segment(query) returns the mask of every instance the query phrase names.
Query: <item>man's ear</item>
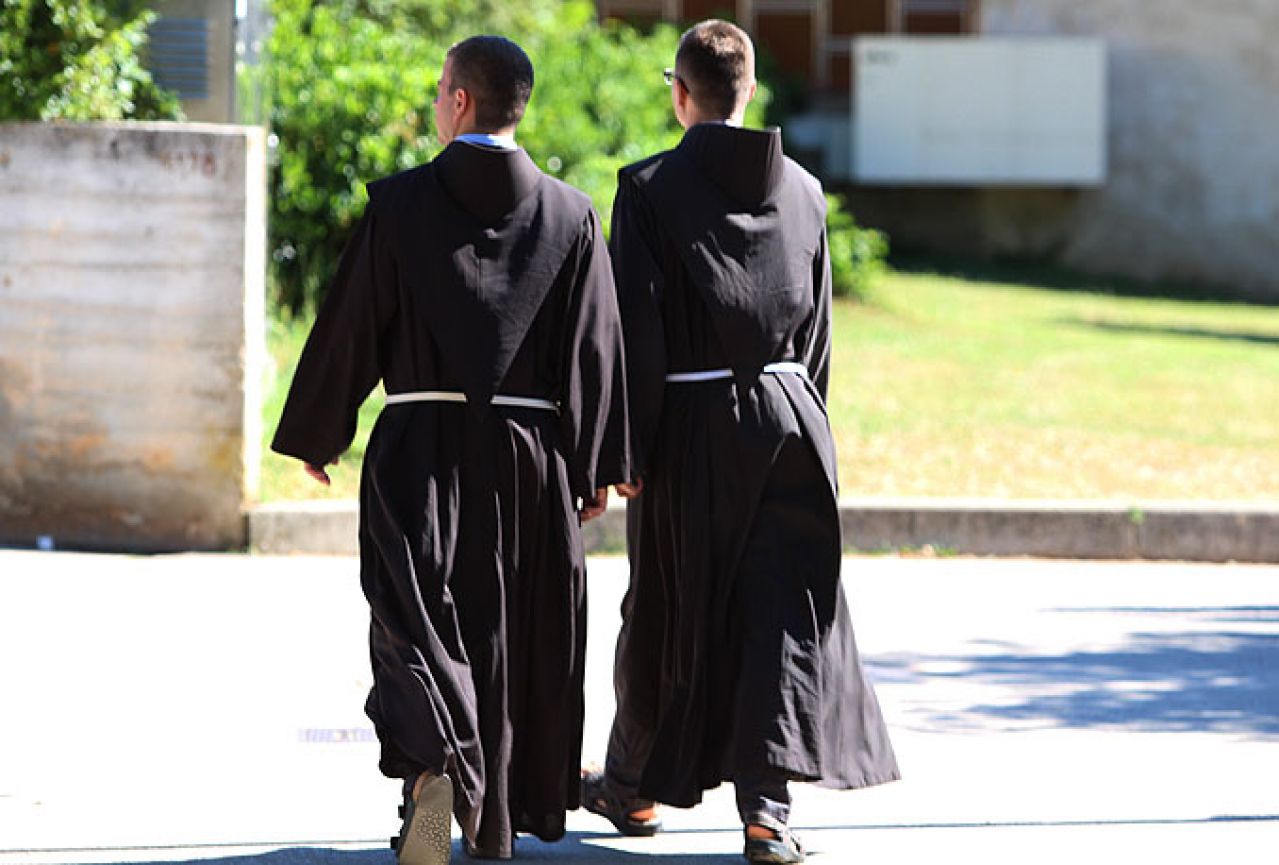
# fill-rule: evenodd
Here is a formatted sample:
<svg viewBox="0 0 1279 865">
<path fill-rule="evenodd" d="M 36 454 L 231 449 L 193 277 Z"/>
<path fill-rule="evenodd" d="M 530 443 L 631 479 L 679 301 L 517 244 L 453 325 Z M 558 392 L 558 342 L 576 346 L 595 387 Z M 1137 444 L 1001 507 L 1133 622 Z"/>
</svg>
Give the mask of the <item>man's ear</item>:
<svg viewBox="0 0 1279 865">
<path fill-rule="evenodd" d="M 687 111 L 692 99 L 691 93 L 681 78 L 676 80 L 677 95 L 680 105 L 683 110 Z"/>
</svg>

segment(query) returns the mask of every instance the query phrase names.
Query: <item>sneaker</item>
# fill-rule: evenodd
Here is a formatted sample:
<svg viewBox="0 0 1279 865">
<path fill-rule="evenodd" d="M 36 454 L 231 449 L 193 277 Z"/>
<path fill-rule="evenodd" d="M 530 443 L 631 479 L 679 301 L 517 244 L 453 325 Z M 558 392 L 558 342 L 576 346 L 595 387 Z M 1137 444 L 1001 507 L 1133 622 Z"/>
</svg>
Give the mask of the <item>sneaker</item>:
<svg viewBox="0 0 1279 865">
<path fill-rule="evenodd" d="M 403 823 L 400 834 L 393 842 L 398 865 L 449 865 L 451 853 L 451 817 L 453 801 L 452 784 L 448 777 L 443 775 L 431 775 L 423 784 L 415 800 L 411 792 L 415 782 L 406 783 L 404 804 L 401 810 Z"/>
</svg>

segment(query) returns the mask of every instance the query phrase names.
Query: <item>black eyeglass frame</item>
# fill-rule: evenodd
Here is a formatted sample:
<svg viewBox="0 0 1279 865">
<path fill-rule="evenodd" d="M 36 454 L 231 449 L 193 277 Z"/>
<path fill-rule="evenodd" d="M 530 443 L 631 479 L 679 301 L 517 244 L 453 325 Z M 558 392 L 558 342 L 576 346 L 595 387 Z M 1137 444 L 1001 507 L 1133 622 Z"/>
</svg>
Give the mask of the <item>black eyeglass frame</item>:
<svg viewBox="0 0 1279 865">
<path fill-rule="evenodd" d="M 687 83 L 682 77 L 677 74 L 673 68 L 668 67 L 663 70 L 663 78 L 667 86 L 672 86 L 677 80 L 686 91 L 689 90 Z"/>
</svg>

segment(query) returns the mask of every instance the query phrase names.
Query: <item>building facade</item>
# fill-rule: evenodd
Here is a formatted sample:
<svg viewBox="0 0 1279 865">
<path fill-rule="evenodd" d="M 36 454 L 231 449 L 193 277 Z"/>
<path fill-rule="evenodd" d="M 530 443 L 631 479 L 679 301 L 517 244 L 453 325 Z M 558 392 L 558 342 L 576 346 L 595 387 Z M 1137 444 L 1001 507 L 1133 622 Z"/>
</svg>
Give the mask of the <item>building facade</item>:
<svg viewBox="0 0 1279 865">
<path fill-rule="evenodd" d="M 888 230 L 896 247 L 1048 260 L 1093 273 L 1220 286 L 1223 295 L 1279 303 L 1279 148 L 1279 51 L 1279 2 L 1262 0 L 886 0 L 598 0 L 603 16 L 690 21 L 725 13 L 746 26 L 783 69 L 806 80 L 813 98 L 807 114 L 785 122 L 789 145 L 832 184 L 846 189 L 860 220 Z M 1101 100 L 1105 175 L 1090 183 L 1059 183 L 1050 179 L 997 183 L 902 176 L 889 183 L 868 181 L 846 166 L 856 166 L 857 124 L 881 120 L 860 116 L 857 94 L 871 70 L 858 70 L 858 39 L 886 34 L 942 48 L 953 36 L 972 41 L 1083 40 L 1100 44 L 1105 61 Z M 1062 91 L 1048 91 L 1021 102 L 1037 112 L 1051 112 Z"/>
<path fill-rule="evenodd" d="M 774 59 L 782 71 L 807 83 L 816 97 L 839 98 L 850 92 L 853 43 L 857 36 L 892 34 L 960 34 L 976 32 L 980 24 L 979 0 L 597 0 L 600 16 L 644 24 L 658 21 L 691 22 L 713 17 L 729 18 L 741 24 Z"/>
<path fill-rule="evenodd" d="M 155 7 L 158 17 L 150 28 L 146 62 L 158 84 L 176 93 L 189 122 L 230 123 L 236 120 L 236 87 L 235 82 L 236 0 L 157 0 Z"/>
</svg>

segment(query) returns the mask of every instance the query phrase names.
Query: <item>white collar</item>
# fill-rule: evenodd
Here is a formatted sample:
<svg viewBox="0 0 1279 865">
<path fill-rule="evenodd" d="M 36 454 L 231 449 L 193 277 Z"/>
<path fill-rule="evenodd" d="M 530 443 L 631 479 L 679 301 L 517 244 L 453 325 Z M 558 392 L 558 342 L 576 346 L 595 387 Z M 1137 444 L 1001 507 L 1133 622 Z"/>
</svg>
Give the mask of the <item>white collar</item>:
<svg viewBox="0 0 1279 865">
<path fill-rule="evenodd" d="M 513 136 L 494 135 L 487 133 L 465 133 L 457 136 L 455 140 L 460 142 L 507 151 L 517 150 L 518 146 Z"/>
</svg>

